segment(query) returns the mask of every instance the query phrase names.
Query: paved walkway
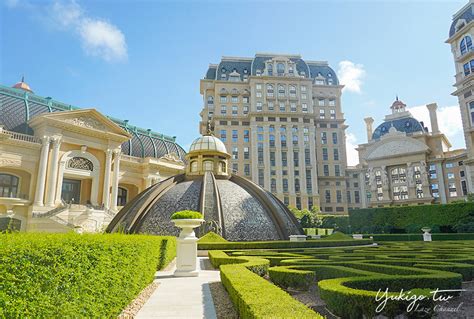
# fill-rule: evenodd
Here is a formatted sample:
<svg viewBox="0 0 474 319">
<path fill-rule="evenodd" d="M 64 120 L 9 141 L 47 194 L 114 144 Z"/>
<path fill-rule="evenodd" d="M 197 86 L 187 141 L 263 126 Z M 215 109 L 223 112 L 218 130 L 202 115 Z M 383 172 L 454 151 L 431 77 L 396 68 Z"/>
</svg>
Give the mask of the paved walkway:
<svg viewBox="0 0 474 319">
<path fill-rule="evenodd" d="M 220 281 L 219 270 L 212 270 L 207 257 L 198 257 L 199 263 L 200 273 L 198 277 L 173 277 L 174 269 L 167 271 L 157 271 L 155 282 L 159 282 L 159 286 L 140 310 L 135 318 L 184 318 L 197 318 L 216 319 L 216 314 L 215 309 L 209 286 L 210 282 Z"/>
</svg>

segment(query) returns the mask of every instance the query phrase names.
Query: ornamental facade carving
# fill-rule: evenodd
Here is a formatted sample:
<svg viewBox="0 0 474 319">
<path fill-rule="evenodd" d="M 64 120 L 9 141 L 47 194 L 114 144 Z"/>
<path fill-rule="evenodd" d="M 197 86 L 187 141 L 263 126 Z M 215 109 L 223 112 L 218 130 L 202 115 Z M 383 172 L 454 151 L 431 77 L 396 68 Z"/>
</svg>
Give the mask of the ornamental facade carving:
<svg viewBox="0 0 474 319">
<path fill-rule="evenodd" d="M 105 125 L 98 120 L 94 118 L 90 117 L 81 116 L 79 117 L 69 119 L 65 119 L 64 121 L 71 124 L 83 127 L 99 130 L 105 131 L 107 129 Z"/>
</svg>

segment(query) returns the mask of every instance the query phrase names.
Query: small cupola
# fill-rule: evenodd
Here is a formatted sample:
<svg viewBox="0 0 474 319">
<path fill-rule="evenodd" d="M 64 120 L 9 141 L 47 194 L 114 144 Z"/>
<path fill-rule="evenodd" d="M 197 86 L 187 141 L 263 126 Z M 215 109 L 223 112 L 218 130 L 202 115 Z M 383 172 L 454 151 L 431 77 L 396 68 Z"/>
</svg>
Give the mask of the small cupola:
<svg viewBox="0 0 474 319">
<path fill-rule="evenodd" d="M 24 77 L 23 75 L 21 81 L 12 86 L 14 87 L 12 88 L 19 89 L 32 93 L 34 93 L 33 92 L 28 84 L 24 82 Z"/>
</svg>

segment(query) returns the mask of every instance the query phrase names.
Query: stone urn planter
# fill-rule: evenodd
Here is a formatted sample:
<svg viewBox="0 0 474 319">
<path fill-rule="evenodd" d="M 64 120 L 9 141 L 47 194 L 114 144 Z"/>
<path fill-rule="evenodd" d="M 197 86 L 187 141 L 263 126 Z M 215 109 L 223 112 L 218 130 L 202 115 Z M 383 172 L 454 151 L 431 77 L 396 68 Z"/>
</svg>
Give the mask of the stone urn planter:
<svg viewBox="0 0 474 319">
<path fill-rule="evenodd" d="M 194 228 L 199 227 L 204 221 L 204 219 L 173 219 L 172 221 L 176 227 L 182 228 L 181 229 L 179 236 L 177 240 L 177 254 L 176 271 L 174 272 L 174 276 L 185 277 L 197 276 L 200 274 L 197 270 L 197 241 L 198 239 L 195 235 Z"/>
<path fill-rule="evenodd" d="M 424 227 L 421 229 L 424 233 L 423 236 L 423 240 L 426 241 L 432 241 L 432 236 L 430 232 L 431 230 L 432 229 L 428 227 Z"/>
</svg>

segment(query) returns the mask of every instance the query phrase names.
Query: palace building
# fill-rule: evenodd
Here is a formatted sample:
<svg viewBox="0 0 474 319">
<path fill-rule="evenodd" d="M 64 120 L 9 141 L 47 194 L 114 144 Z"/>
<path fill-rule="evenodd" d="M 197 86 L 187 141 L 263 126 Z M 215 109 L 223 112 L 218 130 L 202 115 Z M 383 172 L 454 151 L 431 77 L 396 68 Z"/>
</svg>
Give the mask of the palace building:
<svg viewBox="0 0 474 319">
<path fill-rule="evenodd" d="M 104 229 L 119 209 L 141 192 L 153 184 L 184 171 L 184 161 L 185 151 L 175 142 L 175 138 L 134 126 L 125 121 L 106 116 L 94 109 L 81 109 L 53 99 L 36 95 L 23 80 L 12 87 L 0 86 L 0 231 L 8 228 L 25 231 L 66 231 L 76 228 L 81 228 L 87 231 L 97 231 Z"/>
<path fill-rule="evenodd" d="M 231 155 L 229 165 L 233 172 L 250 180 L 270 191 L 287 205 L 299 208 L 310 208 L 314 205 L 319 206 L 324 213 L 347 213 L 347 204 L 344 198 L 346 191 L 345 174 L 346 176 L 345 121 L 341 105 L 342 88 L 334 71 L 327 62 L 303 60 L 299 55 L 257 53 L 254 57 L 223 57 L 218 64 L 210 64 L 205 76 L 200 82 L 200 91 L 203 97 L 204 105 L 201 114 L 200 132 L 205 133 L 209 121 L 215 133 L 223 142 Z"/>
<path fill-rule="evenodd" d="M 439 129 L 437 114 L 437 104 L 427 104 L 430 117 L 431 131 L 421 122 L 416 119 L 406 109 L 406 105 L 397 98 L 391 106 L 391 114 L 387 115 L 382 123 L 373 129 L 373 118 L 369 117 L 365 119 L 367 134 L 367 143 L 360 144 L 357 149 L 359 156 L 359 166 L 347 168 L 346 173 L 347 192 L 346 197 L 349 209 L 356 209 L 361 208 L 439 203 L 443 204 L 462 199 L 468 194 L 468 188 L 465 163 L 467 156 L 465 149 L 455 150 L 450 150 L 451 145 L 448 139 Z"/>
</svg>

